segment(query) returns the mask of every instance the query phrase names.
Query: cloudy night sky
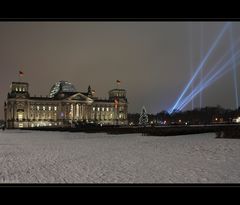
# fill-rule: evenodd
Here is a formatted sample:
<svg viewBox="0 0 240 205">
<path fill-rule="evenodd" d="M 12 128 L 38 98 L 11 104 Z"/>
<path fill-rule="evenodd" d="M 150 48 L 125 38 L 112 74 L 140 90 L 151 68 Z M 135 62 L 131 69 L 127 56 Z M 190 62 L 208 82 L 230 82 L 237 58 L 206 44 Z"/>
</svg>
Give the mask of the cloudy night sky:
<svg viewBox="0 0 240 205">
<path fill-rule="evenodd" d="M 85 92 L 89 84 L 96 91 L 95 95 L 107 99 L 109 90 L 116 87 L 116 79 L 121 80 L 121 87 L 127 90 L 130 113 L 140 112 L 144 104 L 148 113 L 156 113 L 167 109 L 173 105 L 189 80 L 193 72 L 197 67 L 213 43 L 226 22 L 0 22 L 0 65 L 1 69 L 0 80 L 0 102 L 2 106 L 0 110 L 0 119 L 3 119 L 3 106 L 12 81 L 18 81 L 18 71 L 22 70 L 24 74 L 23 81 L 30 83 L 30 95 L 43 96 L 48 95 L 52 85 L 59 80 L 65 80 L 71 82 L 79 91 Z M 213 106 L 220 105 L 226 108 L 236 108 L 233 72 L 231 71 L 203 91 L 202 96 L 202 106 Z M 228 29 L 206 63 L 202 75 L 204 76 L 210 69 L 231 46 L 230 32 Z M 232 23 L 232 34 L 234 43 L 239 37 L 240 31 L 240 23 Z M 199 95 L 194 100 L 194 107 L 199 107 Z M 236 75 L 238 80 L 240 76 L 238 65 Z M 197 77 L 194 83 L 198 84 L 200 77 Z M 190 103 L 185 109 L 192 109 Z M 237 44 L 235 51 L 240 48 Z M 238 82 L 238 91 L 240 91 L 240 86 Z"/>
</svg>

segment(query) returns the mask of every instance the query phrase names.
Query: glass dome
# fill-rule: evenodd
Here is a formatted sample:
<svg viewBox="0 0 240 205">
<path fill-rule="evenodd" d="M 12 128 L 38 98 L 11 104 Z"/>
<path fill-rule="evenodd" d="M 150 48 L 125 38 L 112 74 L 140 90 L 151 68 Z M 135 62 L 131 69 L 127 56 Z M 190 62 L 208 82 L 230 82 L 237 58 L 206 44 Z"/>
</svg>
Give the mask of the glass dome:
<svg viewBox="0 0 240 205">
<path fill-rule="evenodd" d="M 75 85 L 73 85 L 70 83 L 66 81 L 60 81 L 56 83 L 52 86 L 52 87 L 50 91 L 50 98 L 56 97 L 55 96 L 56 94 L 61 91 L 62 92 L 77 92 L 77 91 L 74 86 Z"/>
</svg>

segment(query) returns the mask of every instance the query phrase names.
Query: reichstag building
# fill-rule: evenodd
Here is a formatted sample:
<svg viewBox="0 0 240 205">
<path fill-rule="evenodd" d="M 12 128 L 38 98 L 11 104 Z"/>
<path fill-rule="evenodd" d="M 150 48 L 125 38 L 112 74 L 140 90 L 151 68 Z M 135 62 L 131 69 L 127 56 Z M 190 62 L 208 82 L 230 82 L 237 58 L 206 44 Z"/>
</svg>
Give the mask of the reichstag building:
<svg viewBox="0 0 240 205">
<path fill-rule="evenodd" d="M 66 81 L 59 81 L 53 85 L 48 96 L 46 97 L 35 97 L 29 95 L 29 84 L 25 82 L 12 82 L 4 107 L 5 120 L 7 128 L 43 127 L 49 126 L 60 127 L 68 127 L 75 126 L 82 123 L 95 123 L 103 125 L 127 125 L 128 102 L 126 96 L 126 90 L 117 88 L 110 90 L 108 99 L 101 99 L 95 96 L 90 86 L 88 88 L 87 92 L 78 92 L 74 85 Z"/>
</svg>

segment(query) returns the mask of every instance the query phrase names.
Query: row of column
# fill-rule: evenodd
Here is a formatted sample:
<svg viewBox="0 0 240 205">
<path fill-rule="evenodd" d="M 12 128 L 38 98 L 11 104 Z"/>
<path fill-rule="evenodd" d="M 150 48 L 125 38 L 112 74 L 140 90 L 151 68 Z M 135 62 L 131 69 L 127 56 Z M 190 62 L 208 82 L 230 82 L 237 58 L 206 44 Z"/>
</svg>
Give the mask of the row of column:
<svg viewBox="0 0 240 205">
<path fill-rule="evenodd" d="M 89 119 L 89 106 L 88 106 L 84 104 L 70 104 L 63 106 L 65 108 L 61 109 L 64 113 L 65 118 L 69 120 L 82 120 L 87 119 L 85 120 Z"/>
</svg>

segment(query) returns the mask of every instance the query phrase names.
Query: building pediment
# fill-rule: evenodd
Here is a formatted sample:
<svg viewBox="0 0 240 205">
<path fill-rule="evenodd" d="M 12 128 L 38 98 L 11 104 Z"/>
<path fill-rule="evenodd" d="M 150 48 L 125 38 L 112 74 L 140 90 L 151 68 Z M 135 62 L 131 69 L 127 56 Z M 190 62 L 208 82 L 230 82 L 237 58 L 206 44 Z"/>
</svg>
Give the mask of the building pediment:
<svg viewBox="0 0 240 205">
<path fill-rule="evenodd" d="M 70 96 L 65 99 L 67 100 L 71 100 L 84 101 L 91 104 L 93 101 L 94 100 L 80 93 L 76 93 L 76 94 Z"/>
</svg>

